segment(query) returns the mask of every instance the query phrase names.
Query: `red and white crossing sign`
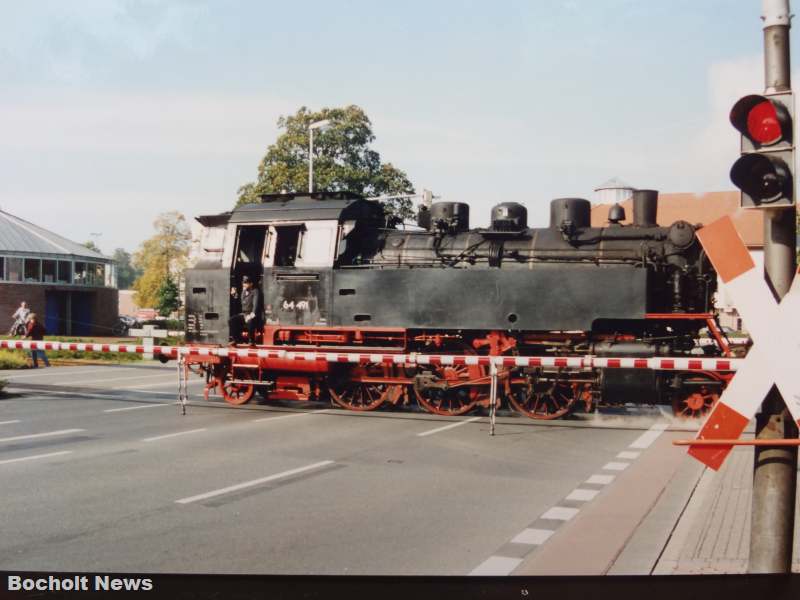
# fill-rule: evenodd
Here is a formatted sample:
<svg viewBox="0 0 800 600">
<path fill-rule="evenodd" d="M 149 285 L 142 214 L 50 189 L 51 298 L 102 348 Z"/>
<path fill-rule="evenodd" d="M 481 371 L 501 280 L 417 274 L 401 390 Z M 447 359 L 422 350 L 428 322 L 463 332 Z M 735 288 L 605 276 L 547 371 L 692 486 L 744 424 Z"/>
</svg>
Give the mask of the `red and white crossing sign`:
<svg viewBox="0 0 800 600">
<path fill-rule="evenodd" d="M 794 420 L 800 423 L 800 335 L 800 277 L 796 277 L 790 290 L 779 304 L 771 293 L 761 270 L 757 268 L 744 243 L 736 230 L 730 217 L 724 217 L 698 231 L 698 237 L 709 258 L 733 299 L 736 307 L 751 335 L 754 344 L 697 435 L 697 439 L 713 440 L 738 438 L 757 411 L 773 384 L 777 386 Z M 688 453 L 714 470 L 718 470 L 733 446 L 717 446 L 690 446 Z"/>
</svg>

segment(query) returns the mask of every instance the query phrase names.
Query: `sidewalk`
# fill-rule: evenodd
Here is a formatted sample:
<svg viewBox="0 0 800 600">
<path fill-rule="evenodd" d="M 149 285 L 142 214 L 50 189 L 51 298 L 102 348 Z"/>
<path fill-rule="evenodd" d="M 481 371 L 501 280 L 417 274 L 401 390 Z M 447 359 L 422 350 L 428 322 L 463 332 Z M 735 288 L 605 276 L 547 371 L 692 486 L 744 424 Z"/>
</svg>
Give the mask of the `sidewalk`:
<svg viewBox="0 0 800 600">
<path fill-rule="evenodd" d="M 748 560 L 754 449 L 750 447 L 736 447 L 718 473 L 704 468 L 697 486 L 661 558 L 655 566 L 653 574 L 746 573 Z M 795 522 L 793 572 L 800 572 L 800 541 L 798 537 L 798 521 Z"/>
<path fill-rule="evenodd" d="M 672 478 L 667 488 L 627 544 L 608 573 L 613 574 L 646 574 L 665 575 L 746 573 L 748 559 L 754 450 L 750 447 L 736 447 L 719 471 L 715 472 L 687 456 Z M 793 572 L 800 572 L 800 523 L 795 522 Z M 662 546 L 658 557 L 653 564 L 654 544 Z M 640 559 L 648 555 L 649 566 Z M 664 543 L 664 533 L 668 536 Z"/>
</svg>

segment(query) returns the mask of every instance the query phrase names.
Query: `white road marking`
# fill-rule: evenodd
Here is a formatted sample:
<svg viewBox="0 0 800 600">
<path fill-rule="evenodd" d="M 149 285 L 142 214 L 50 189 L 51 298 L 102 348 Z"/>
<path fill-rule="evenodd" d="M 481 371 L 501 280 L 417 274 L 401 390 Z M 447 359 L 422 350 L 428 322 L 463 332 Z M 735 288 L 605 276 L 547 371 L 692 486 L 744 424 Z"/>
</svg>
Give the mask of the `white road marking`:
<svg viewBox="0 0 800 600">
<path fill-rule="evenodd" d="M 468 574 L 471 576 L 497 576 L 508 575 L 522 563 L 522 559 L 498 556 L 492 556 Z"/>
<path fill-rule="evenodd" d="M 143 378 L 140 374 L 136 376 L 131 376 L 127 377 L 106 379 L 94 380 L 86 382 L 84 384 L 91 384 L 91 386 L 86 386 L 89 387 L 96 385 L 94 384 L 121 381 L 140 380 Z M 172 378 L 177 378 L 174 372 L 164 374 L 152 375 L 148 377 L 146 375 L 145 377 L 153 379 L 157 377 L 164 377 L 168 376 Z M 64 382 L 63 385 L 69 385 L 69 382 Z"/>
<path fill-rule="evenodd" d="M 423 432 L 417 434 L 418 437 L 422 437 L 430 435 L 464 425 L 468 423 L 476 421 L 482 417 L 478 416 L 441 427 Z"/>
<path fill-rule="evenodd" d="M 610 462 L 602 467 L 604 470 L 621 471 L 625 470 L 629 465 L 631 463 L 619 462 Z"/>
<path fill-rule="evenodd" d="M 669 424 L 663 423 L 658 423 L 650 427 L 648 431 L 644 433 L 632 443 L 628 446 L 631 448 L 638 449 L 644 449 L 649 447 L 669 426 Z"/>
<path fill-rule="evenodd" d="M 555 532 L 552 530 L 529 528 L 527 528 L 511 540 L 511 543 L 515 543 L 531 545 L 541 545 L 551 537 Z"/>
<path fill-rule="evenodd" d="M 20 420 L 10 420 L 6 421 L 0 421 L 0 425 L 14 424 L 20 422 Z"/>
<path fill-rule="evenodd" d="M 126 411 L 157 407 L 174 406 L 174 404 L 156 403 L 149 404 L 145 404 L 136 406 L 119 408 L 111 409 L 107 409 L 102 412 L 106 413 L 110 413 Z"/>
<path fill-rule="evenodd" d="M 637 458 L 639 457 L 641 453 L 640 452 L 624 451 L 617 454 L 616 458 L 632 460 Z"/>
<path fill-rule="evenodd" d="M 600 492 L 597 490 L 593 490 L 577 488 L 570 493 L 565 499 L 567 500 L 582 501 L 591 501 Z"/>
<path fill-rule="evenodd" d="M 73 451 L 60 451 L 51 453 L 22 457 L 13 459 L 9 459 L 0 461 L 0 465 L 23 461 L 33 460 L 38 459 L 69 454 Z"/>
<path fill-rule="evenodd" d="M 311 414 L 326 413 L 331 409 L 321 409 L 312 411 L 300 413 L 295 413 L 287 415 L 283 415 L 274 417 L 267 417 L 263 418 L 253 419 L 252 422 L 265 422 L 296 417 L 305 416 Z"/>
<path fill-rule="evenodd" d="M 0 442 L 7 442 L 53 436 L 69 434 L 86 431 L 83 429 L 67 429 L 65 430 L 61 430 L 55 431 L 36 434 L 30 434 L 4 438 L 0 438 Z"/>
<path fill-rule="evenodd" d="M 87 371 L 62 371 L 60 367 L 54 371 L 45 370 L 35 373 L 29 373 L 21 375 L 14 375 L 9 377 L 3 376 L 11 382 L 24 378 L 38 378 L 50 375 L 59 375 L 63 377 L 65 375 L 81 375 L 99 372 L 107 372 L 110 370 L 119 370 L 112 367 L 106 367 L 106 368 L 86 370 Z"/>
<path fill-rule="evenodd" d="M 158 436 L 147 438 L 140 440 L 143 442 L 151 442 L 173 437 L 194 433 L 206 431 L 206 428 L 199 428 L 201 429 L 187 430 Z"/>
<path fill-rule="evenodd" d="M 329 465 L 334 464 L 334 461 L 326 460 L 302 467 L 286 471 L 262 478 L 245 482 L 238 484 L 197 495 L 177 500 L 175 502 L 181 504 L 186 504 L 214 497 L 247 488 L 308 471 Z"/>
<path fill-rule="evenodd" d="M 597 474 L 591 476 L 585 483 L 591 484 L 606 485 L 611 483 L 615 479 L 615 475 L 603 475 Z"/>
<path fill-rule="evenodd" d="M 154 383 L 132 386 L 123 387 L 117 388 L 116 387 L 117 391 L 123 391 L 155 387 L 163 387 L 171 385 L 177 386 L 177 378 L 176 381 L 169 381 L 161 383 Z M 205 385 L 205 383 L 201 380 L 193 381 L 187 382 L 187 386 L 190 386 L 194 384 Z M 177 395 L 177 392 L 174 394 Z"/>
<path fill-rule="evenodd" d="M 541 519 L 547 519 L 568 521 L 576 515 L 580 510 L 576 508 L 572 508 L 556 506 L 551 508 L 539 517 Z"/>
</svg>

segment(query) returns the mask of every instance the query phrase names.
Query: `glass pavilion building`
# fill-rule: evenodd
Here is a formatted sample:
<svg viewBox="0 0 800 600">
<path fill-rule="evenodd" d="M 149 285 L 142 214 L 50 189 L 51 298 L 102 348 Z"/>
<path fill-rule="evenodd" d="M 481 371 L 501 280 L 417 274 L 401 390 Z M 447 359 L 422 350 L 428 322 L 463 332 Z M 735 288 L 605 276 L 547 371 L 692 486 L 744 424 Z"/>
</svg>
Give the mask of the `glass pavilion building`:
<svg viewBox="0 0 800 600">
<path fill-rule="evenodd" d="M 81 335 L 108 336 L 118 315 L 118 297 L 115 265 L 112 259 L 10 214 L 0 210 L 0 334 L 5 334 L 13 324 L 11 316 L 21 301 L 25 301 L 44 323 L 48 335 Z"/>
</svg>

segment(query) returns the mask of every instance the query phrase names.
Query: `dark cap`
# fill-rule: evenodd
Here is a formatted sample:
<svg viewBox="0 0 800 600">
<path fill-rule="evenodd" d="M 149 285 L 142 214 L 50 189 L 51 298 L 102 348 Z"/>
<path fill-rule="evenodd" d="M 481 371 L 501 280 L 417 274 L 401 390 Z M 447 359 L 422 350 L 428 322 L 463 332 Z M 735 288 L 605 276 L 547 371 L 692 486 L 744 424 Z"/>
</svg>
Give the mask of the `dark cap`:
<svg viewBox="0 0 800 600">
<path fill-rule="evenodd" d="M 249 276 L 245 275 L 242 278 L 242 283 L 250 283 L 252 282 Z"/>
</svg>

